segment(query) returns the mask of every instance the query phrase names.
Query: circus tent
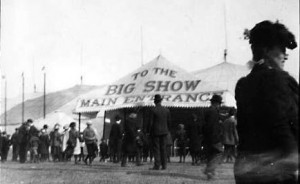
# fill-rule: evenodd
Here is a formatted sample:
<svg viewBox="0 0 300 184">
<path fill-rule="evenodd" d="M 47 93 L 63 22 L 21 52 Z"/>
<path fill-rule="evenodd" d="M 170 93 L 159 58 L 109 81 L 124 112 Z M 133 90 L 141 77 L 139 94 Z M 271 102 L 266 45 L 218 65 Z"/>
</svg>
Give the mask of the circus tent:
<svg viewBox="0 0 300 184">
<path fill-rule="evenodd" d="M 233 96 L 229 94 L 227 90 L 212 85 L 201 78 L 197 77 L 175 65 L 162 56 L 158 56 L 153 60 L 137 69 L 129 74 L 104 88 L 91 91 L 91 92 L 81 96 L 78 101 L 75 112 L 82 113 L 97 112 L 101 110 L 108 110 L 141 106 L 153 106 L 153 96 L 156 94 L 160 94 L 164 97 L 163 105 L 169 107 L 181 107 L 185 108 L 196 107 L 205 107 L 210 105 L 209 100 L 213 94 L 219 94 L 223 96 L 224 104 L 229 106 L 233 105 Z"/>
</svg>

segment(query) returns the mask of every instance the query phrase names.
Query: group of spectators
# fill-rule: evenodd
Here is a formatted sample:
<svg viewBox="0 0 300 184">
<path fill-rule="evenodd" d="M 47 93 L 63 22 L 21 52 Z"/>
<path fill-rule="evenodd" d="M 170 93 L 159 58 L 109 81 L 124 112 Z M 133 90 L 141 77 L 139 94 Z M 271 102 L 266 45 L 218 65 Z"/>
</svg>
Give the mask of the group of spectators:
<svg viewBox="0 0 300 184">
<path fill-rule="evenodd" d="M 48 125 L 44 125 L 42 129 L 38 130 L 33 124 L 33 119 L 29 119 L 20 126 L 21 127 L 15 129 L 15 132 L 12 136 L 10 140 L 5 131 L 1 133 L 0 146 L 1 150 L 0 154 L 2 162 L 5 162 L 7 159 L 7 155 L 11 144 L 12 146 L 12 161 L 18 161 L 18 157 L 20 163 L 26 163 L 28 156 L 28 152 L 30 157 L 29 162 L 37 163 L 52 160 L 53 162 L 64 161 L 70 161 L 73 155 L 76 164 L 82 160 L 87 164 L 91 164 L 98 153 L 98 148 L 97 144 L 96 131 L 91 127 L 92 123 L 89 121 L 87 122 L 87 126 L 81 134 L 77 129 L 76 131 L 76 123 L 72 121 L 69 125 L 65 125 L 62 132 L 59 131 L 60 125 L 56 123 L 52 131 L 48 132 Z"/>
</svg>

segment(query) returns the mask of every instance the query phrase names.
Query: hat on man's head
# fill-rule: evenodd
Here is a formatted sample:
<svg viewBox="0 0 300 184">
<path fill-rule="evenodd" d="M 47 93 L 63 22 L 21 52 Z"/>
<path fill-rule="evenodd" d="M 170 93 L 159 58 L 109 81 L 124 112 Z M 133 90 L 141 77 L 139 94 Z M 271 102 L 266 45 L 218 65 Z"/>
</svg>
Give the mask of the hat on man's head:
<svg viewBox="0 0 300 184">
<path fill-rule="evenodd" d="M 88 125 L 92 125 L 92 122 L 91 121 L 87 121 L 86 124 Z"/>
<path fill-rule="evenodd" d="M 213 95 L 211 99 L 209 100 L 212 102 L 216 102 L 221 104 L 222 102 L 222 97 L 219 95 Z"/>
<path fill-rule="evenodd" d="M 75 122 L 71 122 L 69 126 L 71 127 L 75 127 L 76 125 L 76 123 Z"/>
<path fill-rule="evenodd" d="M 33 120 L 32 119 L 28 119 L 27 122 L 28 123 L 33 123 Z"/>
<path fill-rule="evenodd" d="M 161 95 L 157 94 L 154 96 L 154 102 L 157 103 L 161 102 L 162 100 L 162 99 Z"/>
</svg>

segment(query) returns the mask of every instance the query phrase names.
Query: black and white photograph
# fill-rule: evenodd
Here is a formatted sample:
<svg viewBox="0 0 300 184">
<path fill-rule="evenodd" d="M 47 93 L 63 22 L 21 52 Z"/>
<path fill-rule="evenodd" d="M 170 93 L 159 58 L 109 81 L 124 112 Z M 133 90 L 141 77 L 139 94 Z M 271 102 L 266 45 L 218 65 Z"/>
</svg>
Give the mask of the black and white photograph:
<svg viewBox="0 0 300 184">
<path fill-rule="evenodd" d="M 299 182 L 299 29 L 299 0 L 0 0 L 0 184 L 295 184 Z"/>
</svg>

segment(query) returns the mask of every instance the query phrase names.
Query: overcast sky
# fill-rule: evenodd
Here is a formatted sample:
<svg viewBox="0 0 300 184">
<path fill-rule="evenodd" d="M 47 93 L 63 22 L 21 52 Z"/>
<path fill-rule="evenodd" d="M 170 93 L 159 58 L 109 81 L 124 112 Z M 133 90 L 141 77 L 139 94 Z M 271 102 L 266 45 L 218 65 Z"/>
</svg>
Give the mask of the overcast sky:
<svg viewBox="0 0 300 184">
<path fill-rule="evenodd" d="M 2 0 L 1 14 L 1 61 L 0 65 L 2 73 L 6 75 L 8 83 L 8 96 L 12 97 L 21 94 L 21 73 L 25 72 L 25 92 L 33 92 L 33 84 L 36 83 L 38 92 L 43 90 L 43 81 L 41 68 L 45 65 L 47 73 L 47 91 L 55 91 L 71 87 L 80 83 L 80 74 L 84 76 L 84 84 L 99 85 L 112 82 L 127 74 L 141 65 L 141 27 L 143 34 L 143 58 L 144 64 L 161 54 L 170 61 L 188 71 L 194 71 L 218 64 L 223 61 L 223 51 L 225 47 L 225 19 L 227 31 L 228 62 L 239 64 L 244 64 L 251 59 L 251 53 L 248 42 L 243 39 L 243 29 L 251 28 L 257 23 L 266 19 L 274 21 L 278 20 L 286 25 L 295 35 L 299 41 L 299 0 L 162 0 Z M 299 47 L 289 53 L 290 57 L 286 64 L 286 70 L 295 75 L 299 75 Z"/>
</svg>

